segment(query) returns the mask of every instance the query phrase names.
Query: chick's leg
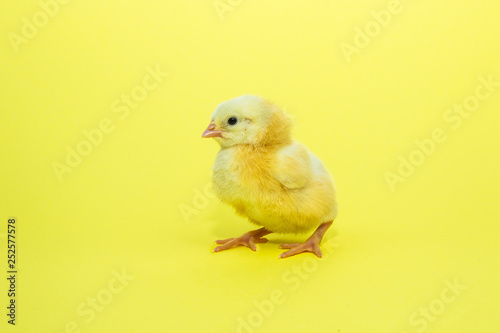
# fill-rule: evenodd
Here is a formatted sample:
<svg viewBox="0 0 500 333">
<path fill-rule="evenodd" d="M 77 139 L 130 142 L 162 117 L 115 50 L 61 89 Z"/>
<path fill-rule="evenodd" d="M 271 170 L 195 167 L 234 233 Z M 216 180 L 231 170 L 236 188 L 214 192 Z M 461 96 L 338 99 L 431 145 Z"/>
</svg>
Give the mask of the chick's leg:
<svg viewBox="0 0 500 333">
<path fill-rule="evenodd" d="M 316 230 L 304 243 L 282 244 L 279 248 L 286 249 L 291 249 L 285 252 L 280 255 L 280 258 L 285 258 L 301 253 L 306 252 L 310 252 L 314 253 L 317 257 L 321 258 L 322 254 L 319 246 L 324 235 L 328 228 L 332 225 L 333 221 L 329 221 L 331 222 L 326 222 L 320 225 Z"/>
<path fill-rule="evenodd" d="M 273 233 L 265 228 L 260 229 L 248 232 L 239 237 L 235 238 L 231 238 L 222 240 L 216 240 L 216 243 L 221 245 L 214 248 L 213 252 L 218 252 L 232 248 L 240 246 L 248 246 L 251 250 L 256 251 L 256 243 L 264 243 L 268 241 L 267 239 L 262 237 L 268 234 Z"/>
</svg>

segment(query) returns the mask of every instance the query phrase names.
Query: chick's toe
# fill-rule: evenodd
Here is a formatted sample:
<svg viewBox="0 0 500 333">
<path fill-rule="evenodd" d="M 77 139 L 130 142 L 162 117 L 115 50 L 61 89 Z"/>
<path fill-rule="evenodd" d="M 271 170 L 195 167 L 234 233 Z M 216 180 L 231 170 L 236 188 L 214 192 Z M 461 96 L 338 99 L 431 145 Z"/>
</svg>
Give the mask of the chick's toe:
<svg viewBox="0 0 500 333">
<path fill-rule="evenodd" d="M 257 251 L 256 243 L 265 243 L 269 240 L 261 237 L 270 233 L 272 233 L 264 228 L 260 229 L 248 232 L 239 237 L 235 238 L 230 238 L 222 240 L 216 240 L 216 243 L 221 245 L 214 248 L 213 252 L 218 252 L 232 248 L 240 246 L 244 246 L 248 247 L 253 251 Z"/>
</svg>

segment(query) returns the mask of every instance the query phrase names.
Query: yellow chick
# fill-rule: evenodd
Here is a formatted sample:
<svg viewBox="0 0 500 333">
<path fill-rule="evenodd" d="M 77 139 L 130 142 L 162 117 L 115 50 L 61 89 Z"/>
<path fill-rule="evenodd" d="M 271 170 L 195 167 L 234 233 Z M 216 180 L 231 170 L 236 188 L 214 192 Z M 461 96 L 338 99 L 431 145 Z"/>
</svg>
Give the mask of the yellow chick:
<svg viewBox="0 0 500 333">
<path fill-rule="evenodd" d="M 234 207 L 237 214 L 248 217 L 249 221 L 263 227 L 238 237 L 215 241 L 218 245 L 213 252 L 217 252 L 240 246 L 246 246 L 255 252 L 257 243 L 264 243 L 269 240 L 261 237 L 271 233 L 301 233 L 316 228 L 314 232 L 304 243 L 282 244 L 281 248 L 289 250 L 281 254 L 280 259 L 304 252 L 313 252 L 317 257 L 322 257 L 319 245 L 325 233 L 337 215 L 337 204 L 335 186 L 332 178 L 321 161 L 304 146 L 291 138 L 291 120 L 287 114 L 274 104 L 258 96 L 244 95 L 222 103 L 217 107 L 212 115 L 210 124 L 201 136 L 205 138 L 214 138 L 221 146 L 213 167 L 213 182 L 214 190 L 220 200 Z"/>
</svg>

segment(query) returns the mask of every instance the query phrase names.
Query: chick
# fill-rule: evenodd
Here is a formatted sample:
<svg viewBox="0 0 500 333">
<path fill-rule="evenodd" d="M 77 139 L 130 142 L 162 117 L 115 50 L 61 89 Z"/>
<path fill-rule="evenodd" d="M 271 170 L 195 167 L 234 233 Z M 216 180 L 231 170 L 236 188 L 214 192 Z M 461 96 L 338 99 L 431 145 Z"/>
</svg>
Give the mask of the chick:
<svg viewBox="0 0 500 333">
<path fill-rule="evenodd" d="M 337 215 L 337 205 L 335 185 L 332 178 L 321 161 L 304 146 L 291 138 L 291 120 L 287 114 L 274 104 L 258 96 L 244 95 L 219 104 L 212 115 L 210 124 L 202 134 L 202 138 L 214 138 L 221 146 L 213 167 L 213 182 L 214 190 L 220 200 L 234 207 L 237 214 L 247 217 L 250 222 L 262 227 L 238 237 L 215 241 L 218 245 L 213 252 L 217 252 L 240 246 L 246 246 L 255 252 L 257 243 L 264 243 L 268 241 L 264 236 L 271 233 L 302 233 L 317 228 L 314 232 L 304 243 L 282 244 L 279 248 L 290 249 L 281 254 L 280 259 L 304 252 L 313 252 L 317 257 L 322 257 L 319 245 L 325 233 Z"/>
</svg>

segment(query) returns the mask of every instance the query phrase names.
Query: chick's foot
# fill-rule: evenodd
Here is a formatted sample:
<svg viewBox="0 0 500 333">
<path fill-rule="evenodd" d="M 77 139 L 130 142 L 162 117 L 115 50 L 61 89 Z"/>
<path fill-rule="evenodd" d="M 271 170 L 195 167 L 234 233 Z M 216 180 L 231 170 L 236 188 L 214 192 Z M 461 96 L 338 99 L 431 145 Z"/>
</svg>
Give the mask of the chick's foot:
<svg viewBox="0 0 500 333">
<path fill-rule="evenodd" d="M 305 252 L 310 252 L 314 253 L 317 257 L 322 258 L 322 253 L 320 249 L 320 244 L 324 234 L 334 221 L 332 221 L 321 224 L 311 236 L 303 243 L 298 243 L 284 244 L 280 245 L 280 248 L 290 250 L 281 254 L 279 258 L 286 258 L 298 254 Z"/>
<path fill-rule="evenodd" d="M 255 243 L 265 243 L 269 240 L 261 237 L 271 233 L 271 232 L 264 228 L 260 229 L 248 232 L 239 237 L 235 238 L 230 238 L 222 240 L 216 240 L 216 243 L 221 245 L 214 248 L 213 252 L 218 252 L 232 248 L 240 246 L 244 246 L 249 247 L 253 251 L 257 250 Z"/>
</svg>

